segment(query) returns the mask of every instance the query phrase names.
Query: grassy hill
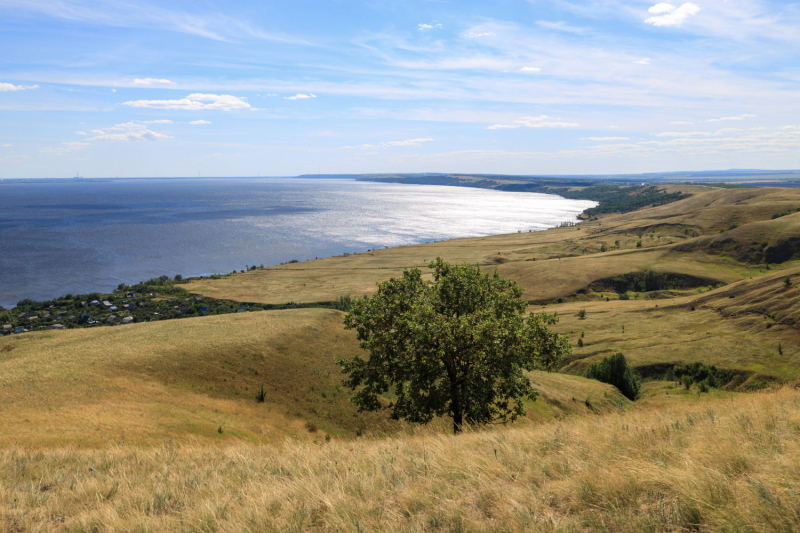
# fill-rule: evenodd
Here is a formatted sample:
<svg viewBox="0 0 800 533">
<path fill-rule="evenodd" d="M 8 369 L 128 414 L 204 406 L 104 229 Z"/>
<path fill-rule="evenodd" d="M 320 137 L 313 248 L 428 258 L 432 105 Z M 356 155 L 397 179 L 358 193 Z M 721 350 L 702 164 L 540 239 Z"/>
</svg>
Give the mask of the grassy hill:
<svg viewBox="0 0 800 533">
<path fill-rule="evenodd" d="M 443 241 L 419 245 L 376 250 L 255 270 L 217 280 L 197 280 L 185 286 L 191 291 L 205 296 L 240 301 L 280 304 L 290 302 L 329 302 L 340 296 L 371 294 L 376 283 L 399 275 L 404 268 L 422 267 L 438 256 L 450 262 L 480 264 L 489 271 L 497 268 L 503 276 L 517 281 L 526 289 L 525 297 L 533 302 L 542 303 L 588 291 L 597 282 L 623 274 L 640 274 L 650 270 L 682 276 L 688 287 L 744 280 L 767 272 L 761 258 L 743 253 L 732 253 L 731 248 L 748 249 L 757 245 L 767 258 L 780 258 L 779 269 L 800 264 L 794 253 L 795 235 L 800 229 L 800 213 L 772 220 L 774 214 L 800 207 L 800 189 L 720 189 L 697 186 L 683 188 L 694 195 L 689 198 L 665 205 L 628 213 L 609 215 L 571 227 L 535 232 Z M 719 248 L 710 244 L 719 241 L 738 243 Z M 666 191 L 678 190 L 677 186 L 661 186 Z"/>
<path fill-rule="evenodd" d="M 326 437 L 352 438 L 359 434 L 386 435 L 410 430 L 406 424 L 391 421 L 382 413 L 357 413 L 341 385 L 340 368 L 333 363 L 334 356 L 352 357 L 359 349 L 354 333 L 342 330 L 342 312 L 322 309 L 298 309 L 224 315 L 105 328 L 39 332 L 0 338 L 0 427 L 0 446 L 38 446 L 71 445 L 106 447 L 122 442 L 129 444 L 154 444 L 167 441 L 208 443 L 241 440 L 253 442 L 278 442 L 288 437 L 314 440 Z M 574 376 L 534 373 L 533 380 L 544 395 L 540 401 L 530 403 L 529 420 L 535 421 L 573 413 L 606 412 L 628 402 L 612 386 Z M 263 404 L 255 401 L 263 383 L 266 394 Z M 441 420 L 433 429 L 450 427 Z"/>
<path fill-rule="evenodd" d="M 63 448 L 47 452 L 16 447 L 0 451 L 0 522 L 6 531 L 449 531 L 555 532 L 560 531 L 731 531 L 761 533 L 788 532 L 800 530 L 800 468 L 800 395 L 794 390 L 787 389 L 659 409 L 645 409 L 468 433 L 457 437 L 429 432 L 352 442 L 335 439 L 328 443 L 288 440 L 276 446 L 237 443 L 223 448 L 200 445 L 144 447 L 119 446 L 106 450 Z"/>
</svg>

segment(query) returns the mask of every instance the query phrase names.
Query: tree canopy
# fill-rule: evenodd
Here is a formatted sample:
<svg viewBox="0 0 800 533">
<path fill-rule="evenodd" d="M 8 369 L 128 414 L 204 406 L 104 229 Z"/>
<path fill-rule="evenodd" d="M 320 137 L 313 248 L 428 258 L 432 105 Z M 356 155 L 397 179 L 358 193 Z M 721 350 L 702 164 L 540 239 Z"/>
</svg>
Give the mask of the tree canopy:
<svg viewBox="0 0 800 533">
<path fill-rule="evenodd" d="M 354 391 L 352 400 L 360 410 L 390 409 L 392 418 L 427 424 L 436 416 L 452 416 L 455 434 L 460 432 L 463 424 L 480 424 L 512 421 L 525 414 L 524 401 L 538 396 L 524 371 L 556 368 L 570 349 L 567 337 L 553 333 L 547 326 L 557 323 L 557 316 L 544 313 L 525 315 L 527 303 L 521 300 L 522 290 L 515 282 L 481 272 L 479 267 L 467 264 L 451 265 L 438 258 L 428 266 L 433 270 L 433 281 L 425 281 L 419 269 L 406 270 L 401 277 L 378 284 L 378 291 L 371 298 L 354 299 L 344 321 L 345 329 L 355 329 L 362 348 L 370 354 L 367 360 L 357 356 L 350 360 L 336 359 L 347 377 L 343 383 Z"/>
</svg>

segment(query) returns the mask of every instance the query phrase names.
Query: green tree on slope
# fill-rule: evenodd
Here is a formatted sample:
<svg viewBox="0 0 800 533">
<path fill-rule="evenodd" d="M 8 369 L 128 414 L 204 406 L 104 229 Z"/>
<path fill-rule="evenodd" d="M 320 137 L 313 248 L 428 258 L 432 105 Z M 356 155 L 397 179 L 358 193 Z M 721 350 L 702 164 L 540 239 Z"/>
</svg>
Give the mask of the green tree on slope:
<svg viewBox="0 0 800 533">
<path fill-rule="evenodd" d="M 496 271 L 492 276 L 481 273 L 478 266 L 449 264 L 439 258 L 428 266 L 433 270 L 434 281 L 424 281 L 420 269 L 405 270 L 402 276 L 377 285 L 379 290 L 370 298 L 355 299 L 344 321 L 345 329 L 356 329 L 361 347 L 369 353 L 367 360 L 357 356 L 350 360 L 336 359 L 347 377 L 343 383 L 354 391 L 352 401 L 362 410 L 390 409 L 392 418 L 425 424 L 437 416 L 452 416 L 455 433 L 459 433 L 464 423 L 479 424 L 512 421 L 525 414 L 524 399 L 536 399 L 537 395 L 524 371 L 536 369 L 550 370 L 558 366 L 564 354 L 569 353 L 568 338 L 551 332 L 548 327 L 557 322 L 556 315 L 534 314 L 525 319 L 526 303 L 521 300 L 522 290 L 515 282 L 502 279 Z M 379 396 L 393 391 L 394 400 L 388 403 Z"/>
</svg>

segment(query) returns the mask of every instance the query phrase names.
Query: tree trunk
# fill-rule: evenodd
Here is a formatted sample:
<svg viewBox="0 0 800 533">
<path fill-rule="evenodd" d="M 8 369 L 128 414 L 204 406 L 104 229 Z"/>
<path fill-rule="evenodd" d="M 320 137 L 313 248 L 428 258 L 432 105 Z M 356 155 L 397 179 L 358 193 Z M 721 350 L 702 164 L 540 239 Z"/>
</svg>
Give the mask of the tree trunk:
<svg viewBox="0 0 800 533">
<path fill-rule="evenodd" d="M 460 403 L 458 396 L 454 396 L 451 401 L 452 402 L 453 418 L 453 424 L 454 436 L 462 432 L 463 420 L 463 410 Z"/>
</svg>

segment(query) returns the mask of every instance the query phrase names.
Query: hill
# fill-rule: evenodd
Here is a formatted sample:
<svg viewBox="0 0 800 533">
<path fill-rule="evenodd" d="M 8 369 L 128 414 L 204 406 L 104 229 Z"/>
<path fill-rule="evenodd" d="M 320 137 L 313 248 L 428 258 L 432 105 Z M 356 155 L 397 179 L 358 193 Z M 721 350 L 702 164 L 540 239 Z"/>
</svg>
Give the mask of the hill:
<svg viewBox="0 0 800 533">
<path fill-rule="evenodd" d="M 427 433 L 349 442 L 334 439 L 327 444 L 288 440 L 277 446 L 237 444 L 223 448 L 196 445 L 143 448 L 124 446 L 98 451 L 70 448 L 40 451 L 14 447 L 0 451 L 0 519 L 5 531 L 497 531 L 519 532 L 588 531 L 707 531 L 788 532 L 800 530 L 800 469 L 800 397 L 796 390 L 785 390 L 706 401 L 701 405 L 643 409 L 550 422 L 542 424 L 468 433 L 457 437 Z"/>
<path fill-rule="evenodd" d="M 359 349 L 354 333 L 342 330 L 342 312 L 323 309 L 299 309 L 222 315 L 103 328 L 37 332 L 0 338 L 0 427 L 0 446 L 40 446 L 73 445 L 107 447 L 122 442 L 129 444 L 155 444 L 167 441 L 212 443 L 229 441 L 278 442 L 288 437 L 312 440 L 331 436 L 350 439 L 359 435 L 387 435 L 407 431 L 410 426 L 389 420 L 384 413 L 357 413 L 341 383 L 340 368 L 333 363 L 334 356 L 352 357 Z M 541 400 L 529 403 L 530 422 L 564 415 L 615 410 L 628 403 L 612 386 L 573 376 L 533 373 L 533 381 L 543 393 Z M 255 400 L 263 384 L 265 394 L 263 404 Z"/>
</svg>

